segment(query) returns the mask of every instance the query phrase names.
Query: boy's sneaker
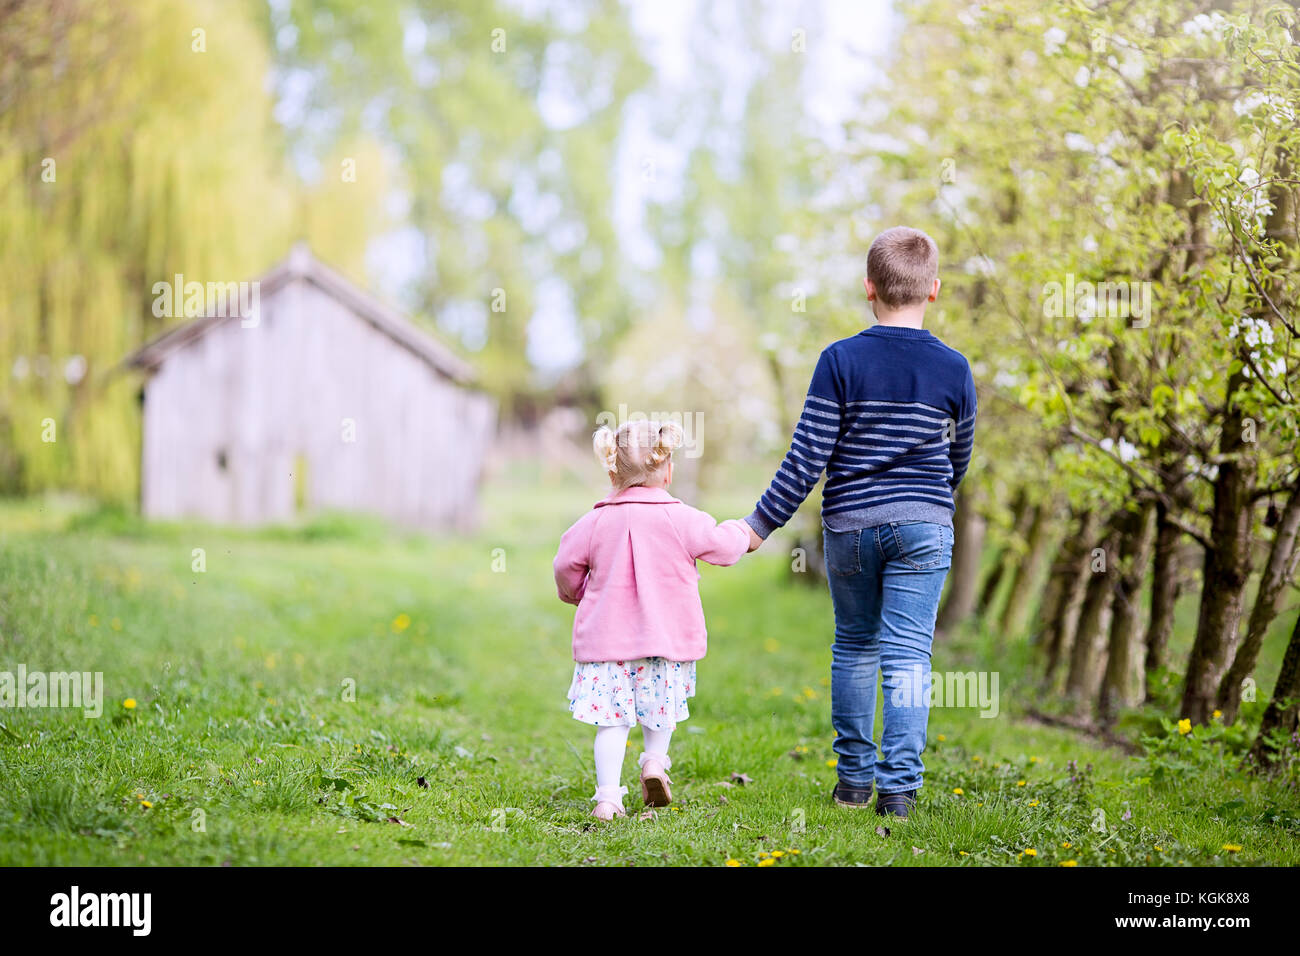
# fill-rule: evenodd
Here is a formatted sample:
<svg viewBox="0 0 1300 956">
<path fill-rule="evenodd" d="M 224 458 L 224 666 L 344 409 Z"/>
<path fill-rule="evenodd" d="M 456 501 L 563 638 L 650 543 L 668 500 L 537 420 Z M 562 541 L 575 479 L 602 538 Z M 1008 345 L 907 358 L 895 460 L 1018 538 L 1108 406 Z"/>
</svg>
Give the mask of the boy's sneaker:
<svg viewBox="0 0 1300 956">
<path fill-rule="evenodd" d="M 884 816 L 891 815 L 906 819 L 916 804 L 916 790 L 912 791 L 891 793 L 887 794 L 883 793 L 878 795 L 875 809 L 877 814 Z"/>
<path fill-rule="evenodd" d="M 855 786 L 846 784 L 842 781 L 838 781 L 832 792 L 832 797 L 835 803 L 839 805 L 857 809 L 869 807 L 873 784 L 869 784 L 865 787 Z"/>
</svg>

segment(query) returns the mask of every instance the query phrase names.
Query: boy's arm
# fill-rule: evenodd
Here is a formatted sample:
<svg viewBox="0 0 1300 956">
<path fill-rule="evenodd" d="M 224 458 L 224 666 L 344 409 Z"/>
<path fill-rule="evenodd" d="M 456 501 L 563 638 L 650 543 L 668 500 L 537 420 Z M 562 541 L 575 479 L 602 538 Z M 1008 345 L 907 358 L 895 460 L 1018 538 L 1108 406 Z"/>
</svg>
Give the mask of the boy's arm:
<svg viewBox="0 0 1300 956">
<path fill-rule="evenodd" d="M 968 468 L 973 450 L 974 431 L 977 414 L 977 396 L 972 374 L 968 366 L 965 386 L 958 419 L 955 424 L 954 435 L 950 444 L 949 455 L 952 466 L 953 474 L 950 484 L 954 492 L 962 480 Z"/>
<path fill-rule="evenodd" d="M 722 566 L 734 565 L 750 548 L 750 529 L 746 523 L 736 518 L 719 523 L 707 513 L 688 507 L 681 509 L 676 524 L 686 547 L 692 558 L 704 560 L 711 564 Z"/>
<path fill-rule="evenodd" d="M 787 523 L 814 488 L 826 466 L 838 440 L 842 410 L 841 392 L 833 359 L 828 351 L 823 351 L 816 366 L 800 418 L 795 428 L 791 446 L 766 492 L 760 498 L 754 511 L 745 520 L 761 543 L 771 532 Z"/>
<path fill-rule="evenodd" d="M 566 603 L 578 605 L 585 591 L 590 558 L 589 554 L 594 522 L 589 514 L 573 525 L 562 535 L 558 551 L 553 563 L 553 569 L 559 598 Z"/>
</svg>

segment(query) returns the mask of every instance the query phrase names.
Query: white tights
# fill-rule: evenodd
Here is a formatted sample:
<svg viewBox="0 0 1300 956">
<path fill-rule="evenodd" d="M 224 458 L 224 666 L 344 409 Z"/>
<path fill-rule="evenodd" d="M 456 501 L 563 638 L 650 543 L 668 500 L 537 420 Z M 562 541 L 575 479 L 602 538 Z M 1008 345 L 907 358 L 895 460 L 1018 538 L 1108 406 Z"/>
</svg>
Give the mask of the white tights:
<svg viewBox="0 0 1300 956">
<path fill-rule="evenodd" d="M 627 791 L 619 784 L 626 747 L 631 728 L 626 725 L 597 727 L 594 746 L 594 754 L 597 776 L 597 793 L 595 798 L 621 804 L 621 795 Z M 656 730 L 642 725 L 645 748 L 638 761 L 638 765 L 644 765 L 647 759 L 654 759 L 666 770 L 672 765 L 667 753 L 672 735 L 672 730 Z"/>
</svg>

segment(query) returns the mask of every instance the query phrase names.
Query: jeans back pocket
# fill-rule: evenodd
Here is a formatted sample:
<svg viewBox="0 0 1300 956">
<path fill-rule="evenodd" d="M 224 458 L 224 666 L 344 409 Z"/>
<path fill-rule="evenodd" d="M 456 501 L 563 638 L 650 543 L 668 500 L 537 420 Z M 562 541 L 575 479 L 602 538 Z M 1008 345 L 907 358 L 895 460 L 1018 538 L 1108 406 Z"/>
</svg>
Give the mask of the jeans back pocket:
<svg viewBox="0 0 1300 956">
<path fill-rule="evenodd" d="M 950 567 L 953 542 L 952 529 L 936 523 L 923 521 L 895 522 L 890 525 L 900 560 L 913 570 L 931 570 Z"/>
<path fill-rule="evenodd" d="M 849 576 L 857 574 L 861 571 L 860 545 L 862 530 L 839 532 L 824 530 L 824 547 L 827 570 L 832 574 L 839 576 Z"/>
</svg>

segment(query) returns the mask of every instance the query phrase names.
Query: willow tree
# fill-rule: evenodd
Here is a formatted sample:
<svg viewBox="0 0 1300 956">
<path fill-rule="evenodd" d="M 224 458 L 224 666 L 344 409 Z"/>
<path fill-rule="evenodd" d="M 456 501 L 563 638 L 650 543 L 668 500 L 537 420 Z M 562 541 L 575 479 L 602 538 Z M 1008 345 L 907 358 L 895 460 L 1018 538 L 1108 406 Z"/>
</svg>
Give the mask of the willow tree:
<svg viewBox="0 0 1300 956">
<path fill-rule="evenodd" d="M 0 486 L 12 492 L 62 486 L 126 500 L 136 489 L 138 465 L 137 383 L 111 372 L 128 351 L 173 319 L 153 317 L 152 285 L 180 273 L 197 281 L 239 281 L 261 270 L 285 250 L 289 203 L 265 80 L 269 65 L 261 35 L 241 7 L 217 2 L 69 0 L 55 5 L 21 0 L 0 6 L 0 275 L 0 313 L 0 449 Z"/>
</svg>

